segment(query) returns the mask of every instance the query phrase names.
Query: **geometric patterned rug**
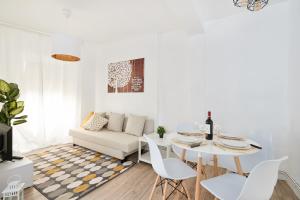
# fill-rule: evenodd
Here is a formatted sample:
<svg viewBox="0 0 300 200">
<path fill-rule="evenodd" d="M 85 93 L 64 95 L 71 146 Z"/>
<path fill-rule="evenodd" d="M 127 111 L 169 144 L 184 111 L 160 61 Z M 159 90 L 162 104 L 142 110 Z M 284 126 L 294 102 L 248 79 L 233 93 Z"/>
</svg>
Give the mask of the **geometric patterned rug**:
<svg viewBox="0 0 300 200">
<path fill-rule="evenodd" d="M 136 163 L 129 161 L 123 162 L 119 159 L 78 146 L 72 146 L 72 143 L 65 146 L 58 146 L 44 151 L 29 155 L 28 158 L 32 160 L 34 164 L 34 187 L 48 199 L 51 200 L 74 200 L 79 199 L 90 192 L 94 190 L 108 181 L 114 178 L 128 169 Z"/>
</svg>

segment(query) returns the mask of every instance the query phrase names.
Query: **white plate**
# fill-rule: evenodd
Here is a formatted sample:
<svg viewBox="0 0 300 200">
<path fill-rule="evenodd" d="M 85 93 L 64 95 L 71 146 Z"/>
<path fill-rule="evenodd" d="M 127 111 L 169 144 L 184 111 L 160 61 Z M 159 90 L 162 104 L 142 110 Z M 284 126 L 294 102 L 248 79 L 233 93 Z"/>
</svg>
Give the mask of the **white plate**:
<svg viewBox="0 0 300 200">
<path fill-rule="evenodd" d="M 228 139 L 231 140 L 229 139 L 234 140 L 244 140 L 244 138 L 237 136 L 230 135 L 230 134 L 223 133 L 219 135 L 220 138 L 224 139 Z"/>
<path fill-rule="evenodd" d="M 231 147 L 245 148 L 249 147 L 249 144 L 248 143 L 244 141 L 232 140 L 221 140 L 221 143 L 224 145 Z"/>
<path fill-rule="evenodd" d="M 176 142 L 184 143 L 187 144 L 191 144 L 203 141 L 202 139 L 189 137 L 180 136 L 182 137 L 178 136 L 176 137 L 175 137 L 172 139 Z"/>
</svg>

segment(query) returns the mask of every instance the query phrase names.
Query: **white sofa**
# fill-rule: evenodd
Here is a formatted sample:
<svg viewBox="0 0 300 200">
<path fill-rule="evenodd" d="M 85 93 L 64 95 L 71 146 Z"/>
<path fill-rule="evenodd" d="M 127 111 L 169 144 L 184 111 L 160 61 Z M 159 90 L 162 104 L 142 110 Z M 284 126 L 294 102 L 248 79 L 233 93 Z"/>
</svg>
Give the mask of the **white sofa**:
<svg viewBox="0 0 300 200">
<path fill-rule="evenodd" d="M 122 160 L 127 156 L 137 151 L 138 149 L 138 142 L 139 136 L 130 135 L 124 132 L 127 124 L 127 117 L 125 117 L 123 128 L 123 132 L 118 132 L 112 131 L 105 129 L 105 128 L 97 132 L 93 131 L 86 130 L 82 128 L 70 129 L 69 134 L 73 139 L 73 144 L 85 147 L 99 152 L 108 155 L 115 157 Z M 150 119 L 147 119 L 144 127 L 143 134 L 148 134 L 154 132 L 154 121 Z"/>
</svg>

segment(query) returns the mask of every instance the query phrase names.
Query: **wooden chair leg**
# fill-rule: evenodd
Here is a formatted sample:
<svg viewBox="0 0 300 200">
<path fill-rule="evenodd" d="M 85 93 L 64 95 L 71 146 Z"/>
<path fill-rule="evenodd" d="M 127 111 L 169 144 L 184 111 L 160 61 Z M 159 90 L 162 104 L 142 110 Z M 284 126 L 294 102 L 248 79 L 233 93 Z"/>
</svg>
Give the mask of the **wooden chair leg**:
<svg viewBox="0 0 300 200">
<path fill-rule="evenodd" d="M 166 200 L 167 193 L 168 181 L 169 180 L 165 179 L 164 189 L 163 194 L 163 200 Z"/>
<path fill-rule="evenodd" d="M 174 191 L 174 192 L 176 196 L 177 197 L 173 198 L 179 200 L 181 195 L 181 193 L 177 191 Z M 179 184 L 180 184 L 179 180 L 178 182 L 177 180 L 175 187 Z M 180 187 L 182 186 L 180 185 L 176 188 L 181 191 Z"/>
<path fill-rule="evenodd" d="M 159 181 L 159 177 L 161 176 L 157 175 L 156 179 L 154 184 L 150 195 L 149 200 L 151 200 L 153 196 L 155 190 L 158 182 Z"/>
<path fill-rule="evenodd" d="M 186 186 L 185 181 L 182 181 L 182 186 L 184 189 L 187 195 L 188 200 L 191 200 L 192 199 L 190 193 L 189 193 L 187 185 Z"/>
</svg>

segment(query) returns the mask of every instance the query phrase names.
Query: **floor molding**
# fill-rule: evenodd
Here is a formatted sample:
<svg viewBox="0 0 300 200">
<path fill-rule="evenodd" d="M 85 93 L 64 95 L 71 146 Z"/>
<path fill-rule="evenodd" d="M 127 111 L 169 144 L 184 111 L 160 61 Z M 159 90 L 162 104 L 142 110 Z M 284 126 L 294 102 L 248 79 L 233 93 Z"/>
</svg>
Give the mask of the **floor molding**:
<svg viewBox="0 0 300 200">
<path fill-rule="evenodd" d="M 287 183 L 294 192 L 299 199 L 300 197 L 300 186 L 286 171 L 280 170 L 279 173 L 279 179 L 284 180 L 286 180 Z"/>
</svg>

